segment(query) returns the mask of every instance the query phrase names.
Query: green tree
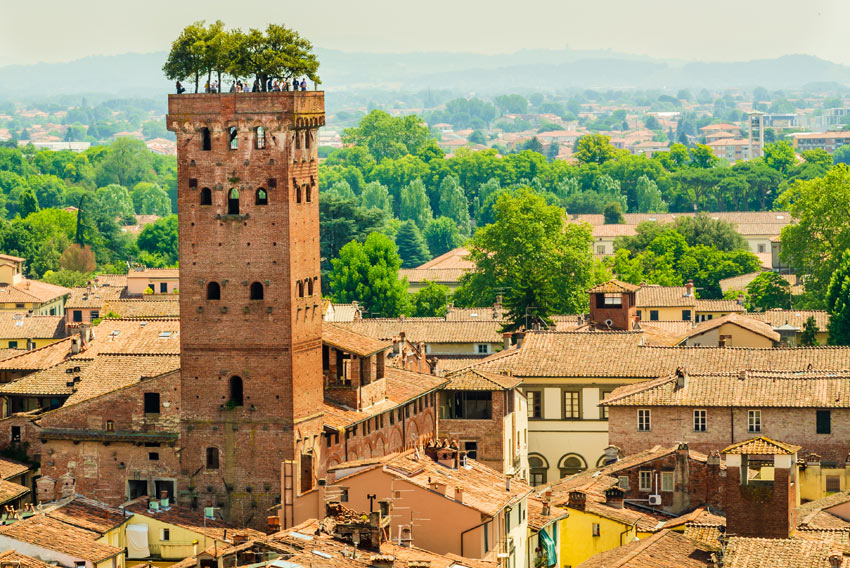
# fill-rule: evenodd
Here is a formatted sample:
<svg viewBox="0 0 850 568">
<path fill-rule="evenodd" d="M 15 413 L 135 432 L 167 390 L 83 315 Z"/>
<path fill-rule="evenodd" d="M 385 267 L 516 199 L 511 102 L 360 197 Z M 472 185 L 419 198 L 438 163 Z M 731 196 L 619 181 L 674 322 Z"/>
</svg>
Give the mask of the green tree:
<svg viewBox="0 0 850 568">
<path fill-rule="evenodd" d="M 662 213 L 667 211 L 667 203 L 663 200 L 661 192 L 655 182 L 649 179 L 646 175 L 642 175 L 638 180 L 636 188 L 636 199 L 638 212 L 643 213 Z"/>
<path fill-rule="evenodd" d="M 96 267 L 96 262 L 94 253 L 90 246 L 82 246 L 75 243 L 69 246 L 62 254 L 59 260 L 59 265 L 62 270 L 83 273 L 90 273 L 94 271 Z"/>
<path fill-rule="evenodd" d="M 361 206 L 367 209 L 378 209 L 385 212 L 388 216 L 392 214 L 392 199 L 388 191 L 387 187 L 383 185 L 378 181 L 368 183 L 364 186 L 360 196 Z"/>
<path fill-rule="evenodd" d="M 405 311 L 407 300 L 407 280 L 399 280 L 399 269 L 402 264 L 395 245 L 388 237 L 379 233 L 371 233 L 362 244 L 354 240 L 341 248 L 339 257 L 332 260 L 332 269 L 329 274 L 330 288 L 334 301 L 342 303 L 359 302 L 371 317 L 397 317 Z"/>
<path fill-rule="evenodd" d="M 482 145 L 486 144 L 487 140 L 483 133 L 479 130 L 474 130 L 468 138 L 468 142 L 475 144 Z"/>
<path fill-rule="evenodd" d="M 421 179 L 417 178 L 401 190 L 400 213 L 400 220 L 412 220 L 421 231 L 425 226 L 432 217 L 432 213 L 429 200 L 426 191 L 425 186 Z"/>
<path fill-rule="evenodd" d="M 399 229 L 395 239 L 402 262 L 402 268 L 414 268 L 423 264 L 431 259 L 428 248 L 422 235 L 415 223 L 409 220 L 402 223 Z"/>
<path fill-rule="evenodd" d="M 768 166 L 782 173 L 786 173 L 791 166 L 795 163 L 796 159 L 795 153 L 793 148 L 788 142 L 782 141 L 764 145 L 763 157 L 764 163 Z"/>
<path fill-rule="evenodd" d="M 708 146 L 702 144 L 698 144 L 690 150 L 691 163 L 693 167 L 703 169 L 713 168 L 718 163 L 718 158 L 713 153 L 712 149 Z"/>
<path fill-rule="evenodd" d="M 836 164 L 842 163 L 845 164 L 850 165 L 850 144 L 846 144 L 836 149 L 833 153 L 833 163 Z"/>
<path fill-rule="evenodd" d="M 812 347 L 818 345 L 817 334 L 821 331 L 818 327 L 815 318 L 810 315 L 804 323 L 803 329 L 800 338 L 800 347 Z"/>
<path fill-rule="evenodd" d="M 384 111 L 373 110 L 361 120 L 357 127 L 344 130 L 342 138 L 345 143 L 365 148 L 378 163 L 386 158 L 399 159 L 406 155 L 423 156 L 432 149 L 436 144 L 426 124 L 418 116 L 412 115 L 401 117 L 393 117 Z"/>
<path fill-rule="evenodd" d="M 424 231 L 424 236 L 430 252 L 433 257 L 439 256 L 462 245 L 464 239 L 459 230 L 457 225 L 454 220 L 442 216 L 437 218 L 429 220 Z"/>
<path fill-rule="evenodd" d="M 741 250 L 749 250 L 746 240 L 737 232 L 736 227 L 733 223 L 718 219 L 714 219 L 704 212 L 700 212 L 693 216 L 681 216 L 676 219 L 674 226 L 675 230 L 683 236 L 689 246 L 705 245 L 714 247 L 722 251 Z"/>
<path fill-rule="evenodd" d="M 495 222 L 479 229 L 469 244 L 469 258 L 476 266 L 475 270 L 463 276 L 461 288 L 456 296 L 465 305 L 488 305 L 494 301 L 496 295 L 502 293 L 509 313 L 505 330 L 513 330 L 532 322 L 551 324 L 550 315 L 556 313 L 580 313 L 586 308 L 587 298 L 585 291 L 591 279 L 593 266 L 591 254 L 592 235 L 588 224 L 568 223 L 564 210 L 554 205 L 547 205 L 544 199 L 529 188 L 521 188 L 512 194 L 504 193 L 498 197 L 495 207 Z"/>
<path fill-rule="evenodd" d="M 264 32 L 253 28 L 244 33 L 238 30 L 232 31 L 228 42 L 229 46 L 228 71 L 231 75 L 238 76 L 253 75 L 259 83 L 261 90 L 266 91 L 266 81 L 271 78 L 288 78 L 297 79 L 305 76 L 316 83 L 321 83 L 317 74 L 319 63 L 314 53 L 312 44 L 295 31 L 278 24 L 269 24 Z"/>
<path fill-rule="evenodd" d="M 321 264 L 323 275 L 331 269 L 331 261 L 338 256 L 342 247 L 353 240 L 363 242 L 370 233 L 383 230 L 387 218 L 386 211 L 375 208 L 368 209 L 358 206 L 356 199 L 341 199 L 332 195 L 322 197 L 319 201 L 320 239 Z M 327 281 L 323 278 L 323 284 Z"/>
<path fill-rule="evenodd" d="M 107 148 L 104 156 L 98 163 L 95 169 L 95 175 L 96 183 L 101 187 L 111 184 L 116 184 L 126 187 L 132 187 L 141 181 L 145 181 L 153 176 L 153 161 L 152 154 L 147 148 L 144 142 L 133 138 L 119 138 Z"/>
<path fill-rule="evenodd" d="M 604 209 L 603 214 L 605 224 L 624 224 L 625 221 L 620 203 L 616 202 L 611 202 L 606 205 Z"/>
<path fill-rule="evenodd" d="M 578 161 L 583 164 L 601 164 L 616 158 L 618 154 L 617 150 L 610 142 L 610 137 L 598 134 L 588 134 L 579 138 L 576 143 L 575 156 Z"/>
<path fill-rule="evenodd" d="M 448 176 L 440 183 L 439 194 L 439 205 L 440 215 L 454 220 L 463 235 L 468 235 L 471 229 L 468 203 L 464 191 L 460 186 L 457 179 L 453 176 Z"/>
<path fill-rule="evenodd" d="M 135 213 L 139 215 L 156 215 L 162 217 L 170 215 L 172 207 L 171 201 L 167 193 L 158 184 L 147 182 L 139 182 L 133 189 L 130 195 Z"/>
<path fill-rule="evenodd" d="M 530 150 L 536 152 L 540 154 L 544 154 L 544 149 L 543 145 L 536 136 L 528 140 L 523 144 L 523 150 Z"/>
<path fill-rule="evenodd" d="M 833 273 L 827 290 L 826 301 L 827 310 L 830 314 L 830 319 L 828 324 L 829 340 L 830 345 L 850 345 L 850 251 L 845 250 L 836 269 Z"/>
<path fill-rule="evenodd" d="M 39 205 L 35 193 L 31 188 L 27 188 L 21 195 L 19 201 L 18 210 L 20 215 L 25 218 L 32 213 L 39 211 Z"/>
<path fill-rule="evenodd" d="M 847 222 L 850 204 L 850 166 L 839 164 L 830 169 L 824 177 L 806 181 L 797 181 L 776 200 L 777 209 L 789 211 L 797 222 L 783 227 L 781 235 L 782 255 L 797 275 L 806 277 L 805 284 L 807 293 L 811 293 L 816 298 L 824 298 L 833 273 L 837 270 L 842 254 L 850 248 L 850 226 Z"/>
<path fill-rule="evenodd" d="M 125 187 L 117 184 L 110 184 L 97 190 L 94 195 L 93 204 L 100 212 L 113 218 L 122 219 L 134 216 L 134 205 L 130 194 Z"/>
<path fill-rule="evenodd" d="M 195 93 L 199 91 L 200 74 L 204 69 L 206 58 L 205 47 L 206 29 L 203 21 L 198 21 L 184 28 L 178 37 L 172 43 L 168 57 L 163 67 L 163 71 L 168 79 L 182 81 L 192 79 L 195 84 Z"/>
<path fill-rule="evenodd" d="M 348 199 L 355 200 L 356 197 L 350 185 L 347 181 L 341 180 L 334 183 L 325 193 L 325 195 L 334 197 L 339 199 L 348 200 Z"/>
<path fill-rule="evenodd" d="M 773 308 L 790 309 L 791 305 L 790 298 L 791 291 L 788 281 L 780 275 L 771 271 L 767 271 L 760 274 L 747 285 L 746 289 L 749 302 L 748 310 L 766 311 Z"/>
<path fill-rule="evenodd" d="M 139 235 L 137 243 L 140 250 L 162 258 L 168 265 L 172 265 L 176 263 L 178 258 L 178 220 L 176 215 L 170 215 L 144 227 Z"/>
<path fill-rule="evenodd" d="M 822 167 L 824 170 L 828 170 L 833 164 L 833 156 L 823 149 L 815 149 L 811 150 L 802 151 L 801 155 L 805 162 L 811 164 Z"/>
<path fill-rule="evenodd" d="M 445 316 L 448 304 L 451 298 L 450 289 L 446 286 L 425 280 L 425 286 L 413 295 L 411 300 L 412 308 L 411 315 L 414 317 L 441 317 Z"/>
</svg>

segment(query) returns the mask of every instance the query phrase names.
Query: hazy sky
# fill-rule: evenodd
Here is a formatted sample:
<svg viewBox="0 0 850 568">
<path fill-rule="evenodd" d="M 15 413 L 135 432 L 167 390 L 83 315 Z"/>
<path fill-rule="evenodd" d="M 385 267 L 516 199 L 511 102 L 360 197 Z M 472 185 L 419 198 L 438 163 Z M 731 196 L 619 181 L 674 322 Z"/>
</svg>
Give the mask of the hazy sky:
<svg viewBox="0 0 850 568">
<path fill-rule="evenodd" d="M 404 0 L 143 0 L 0 0 L 0 65 L 66 61 L 90 55 L 164 51 L 183 26 L 197 19 L 221 19 L 230 27 L 261 27 L 272 21 L 296 28 L 318 46 L 351 51 L 467 51 L 497 53 L 536 48 L 603 49 L 668 58 L 725 61 L 772 57 L 792 53 L 805 53 L 850 65 L 850 3 L 846 0 L 716 0 L 712 1 L 676 0 L 432 0 L 425 2 Z"/>
</svg>

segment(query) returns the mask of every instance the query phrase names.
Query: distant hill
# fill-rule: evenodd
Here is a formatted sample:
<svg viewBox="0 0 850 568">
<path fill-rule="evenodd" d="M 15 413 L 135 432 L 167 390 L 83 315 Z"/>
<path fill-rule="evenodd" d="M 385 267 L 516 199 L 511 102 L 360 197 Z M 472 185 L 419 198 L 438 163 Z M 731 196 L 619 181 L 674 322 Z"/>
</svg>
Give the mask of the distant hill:
<svg viewBox="0 0 850 568">
<path fill-rule="evenodd" d="M 670 61 L 604 51 L 550 50 L 527 50 L 501 55 L 486 55 L 467 53 L 416 53 L 388 54 L 344 52 L 336 50 L 316 49 L 322 64 L 320 71 L 326 90 L 371 89 L 416 90 L 427 88 L 450 89 L 462 92 L 519 92 L 527 90 L 554 90 L 568 88 L 652 88 L 667 89 L 707 87 L 717 89 L 762 86 L 770 89 L 795 88 L 808 84 L 850 85 L 850 67 L 805 55 L 787 55 L 780 58 L 727 63 Z M 63 94 L 106 93 L 118 96 L 159 96 L 172 90 L 172 83 L 164 78 L 161 69 L 166 53 L 130 54 L 115 56 L 94 56 L 66 63 L 0 67 L 0 92 L 6 96 L 33 98 Z"/>
</svg>

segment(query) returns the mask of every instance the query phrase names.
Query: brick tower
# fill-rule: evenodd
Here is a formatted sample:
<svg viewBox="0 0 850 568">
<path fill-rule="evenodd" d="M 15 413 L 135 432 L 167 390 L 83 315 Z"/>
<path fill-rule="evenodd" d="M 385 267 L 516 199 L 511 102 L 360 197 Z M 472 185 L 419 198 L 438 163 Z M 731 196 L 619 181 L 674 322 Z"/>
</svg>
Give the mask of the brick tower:
<svg viewBox="0 0 850 568">
<path fill-rule="evenodd" d="M 170 95 L 167 125 L 177 135 L 181 335 L 181 421 L 179 499 L 197 507 L 219 506 L 224 517 L 236 523 L 264 528 L 270 506 L 292 502 L 295 493 L 311 490 L 319 460 L 323 388 L 322 367 L 319 229 L 316 130 L 325 123 L 323 92 L 275 92 L 271 93 L 192 94 Z M 288 462 L 293 475 L 287 488 L 281 488 L 281 462 Z"/>
</svg>

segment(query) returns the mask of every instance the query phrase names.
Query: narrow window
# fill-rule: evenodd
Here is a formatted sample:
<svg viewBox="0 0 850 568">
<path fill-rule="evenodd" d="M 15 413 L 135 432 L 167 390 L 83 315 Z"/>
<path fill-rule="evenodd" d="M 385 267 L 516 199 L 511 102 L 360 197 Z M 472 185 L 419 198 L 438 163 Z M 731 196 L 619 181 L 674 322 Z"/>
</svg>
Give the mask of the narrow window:
<svg viewBox="0 0 850 568">
<path fill-rule="evenodd" d="M 541 391 L 529 391 L 526 393 L 527 401 L 528 419 L 537 419 L 542 418 Z"/>
<path fill-rule="evenodd" d="M 105 428 L 107 432 L 114 432 L 114 422 L 111 420 L 107 420 L 106 423 L 106 428 Z"/>
<path fill-rule="evenodd" d="M 19 426 L 12 426 L 11 429 L 11 441 L 14 442 L 20 442 L 21 440 L 21 427 Z"/>
<path fill-rule="evenodd" d="M 674 492 L 674 472 L 668 471 L 662 471 L 661 474 L 661 492 Z"/>
<path fill-rule="evenodd" d="M 748 410 L 748 433 L 757 433 L 761 432 L 761 417 L 760 410 Z"/>
<path fill-rule="evenodd" d="M 255 201 L 255 205 L 264 206 L 268 204 L 268 199 L 267 192 L 263 188 L 259 188 L 256 190 Z"/>
<path fill-rule="evenodd" d="M 310 491 L 313 487 L 313 456 L 310 454 L 301 454 L 300 481 L 300 486 L 301 494 Z"/>
<path fill-rule="evenodd" d="M 206 451 L 206 469 L 219 469 L 219 452 L 218 448 L 214 447 L 208 447 Z"/>
<path fill-rule="evenodd" d="M 205 127 L 201 129 L 201 141 L 202 151 L 211 151 L 211 136 L 209 128 Z"/>
<path fill-rule="evenodd" d="M 262 283 L 258 282 L 253 282 L 250 287 L 250 300 L 262 300 L 264 297 L 264 289 Z"/>
<path fill-rule="evenodd" d="M 601 533 L 600 524 L 598 523 L 592 523 L 592 536 L 595 537 L 599 537 Z"/>
<path fill-rule="evenodd" d="M 305 188 L 305 202 L 310 203 L 312 199 L 312 186 L 310 185 L 306 185 Z"/>
<path fill-rule="evenodd" d="M 221 296 L 221 291 L 220 286 L 217 282 L 213 281 L 207 284 L 207 300 L 220 300 Z"/>
<path fill-rule="evenodd" d="M 691 319 L 691 310 L 687 309 L 686 310 L 682 310 L 682 321 L 690 321 Z"/>
<path fill-rule="evenodd" d="M 706 432 L 706 420 L 707 410 L 694 410 L 694 432 Z"/>
<path fill-rule="evenodd" d="M 606 421 L 609 417 L 609 413 L 608 415 L 609 410 L 607 406 L 600 406 L 600 418 Z M 612 391 L 600 391 L 600 400 L 603 401 L 609 397 Z"/>
<path fill-rule="evenodd" d="M 230 393 L 230 398 L 229 403 L 233 406 L 243 406 L 243 382 L 240 376 L 232 376 L 229 381 Z"/>
<path fill-rule="evenodd" d="M 581 393 L 577 391 L 564 391 L 564 419 L 581 419 L 581 414 L 580 410 L 581 402 L 581 398 L 580 400 Z"/>
<path fill-rule="evenodd" d="M 238 135 L 236 127 L 230 127 L 229 132 L 229 146 L 230 150 L 238 150 Z"/>
<path fill-rule="evenodd" d="M 82 311 L 80 310 L 73 310 L 72 316 L 73 322 L 82 322 Z"/>
<path fill-rule="evenodd" d="M 817 434 L 831 434 L 831 412 L 828 410 L 817 410 L 816 413 L 816 430 Z"/>
<path fill-rule="evenodd" d="M 659 319 L 659 314 L 658 310 L 650 310 L 650 321 L 658 321 Z"/>
<path fill-rule="evenodd" d="M 308 279 L 307 282 L 307 294 L 308 296 L 312 296 L 314 292 L 314 279 Z"/>
<path fill-rule="evenodd" d="M 170 529 L 168 528 L 163 528 L 162 531 L 161 537 L 160 541 L 170 541 Z"/>
<path fill-rule="evenodd" d="M 265 131 L 262 126 L 255 127 L 255 149 L 266 149 L 266 142 Z"/>
<path fill-rule="evenodd" d="M 299 131 L 295 131 L 295 149 L 300 149 L 301 147 L 301 136 Z"/>
<path fill-rule="evenodd" d="M 639 470 L 639 491 L 643 492 L 647 492 L 651 491 L 652 485 L 652 470 Z"/>
<path fill-rule="evenodd" d="M 638 420 L 637 429 L 642 432 L 646 432 L 651 430 L 651 416 L 650 409 L 638 409 Z"/>
<path fill-rule="evenodd" d="M 305 131 L 305 149 L 310 149 L 311 145 L 311 132 L 309 131 Z"/>
<path fill-rule="evenodd" d="M 155 392 L 144 393 L 144 414 L 160 414 L 160 394 Z"/>
<path fill-rule="evenodd" d="M 192 189 L 197 189 L 198 184 L 198 180 L 195 178 L 190 178 L 189 181 L 189 188 Z"/>
<path fill-rule="evenodd" d="M 304 285 L 303 281 L 298 281 L 297 284 L 297 293 L 298 297 L 303 298 L 304 296 Z"/>
<path fill-rule="evenodd" d="M 301 188 L 297 183 L 295 186 L 296 199 L 296 203 L 301 203 L 302 201 L 302 192 Z"/>
<path fill-rule="evenodd" d="M 841 491 L 841 476 L 837 476 L 828 475 L 826 478 L 826 489 L 825 487 L 827 493 L 835 493 Z"/>
<path fill-rule="evenodd" d="M 212 206 L 212 196 L 211 189 L 207 187 L 203 187 L 201 191 L 200 196 L 200 206 Z"/>
<path fill-rule="evenodd" d="M 167 285 L 167 283 L 165 282 L 161 282 L 160 285 L 160 293 L 162 293 L 164 294 L 168 292 Z"/>
<path fill-rule="evenodd" d="M 228 195 L 228 215 L 239 215 L 239 193 L 236 188 L 232 188 Z"/>
</svg>

